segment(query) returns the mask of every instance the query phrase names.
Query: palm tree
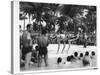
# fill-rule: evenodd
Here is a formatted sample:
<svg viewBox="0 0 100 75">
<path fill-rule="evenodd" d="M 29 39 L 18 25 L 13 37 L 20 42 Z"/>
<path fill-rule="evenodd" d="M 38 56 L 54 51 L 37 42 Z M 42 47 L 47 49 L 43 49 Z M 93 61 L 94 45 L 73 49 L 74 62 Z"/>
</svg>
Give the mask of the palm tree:
<svg viewBox="0 0 100 75">
<path fill-rule="evenodd" d="M 20 12 L 19 17 L 19 19 L 22 20 L 24 20 L 24 28 L 23 28 L 25 31 L 25 21 L 27 18 L 25 13 L 21 14 Z"/>
</svg>

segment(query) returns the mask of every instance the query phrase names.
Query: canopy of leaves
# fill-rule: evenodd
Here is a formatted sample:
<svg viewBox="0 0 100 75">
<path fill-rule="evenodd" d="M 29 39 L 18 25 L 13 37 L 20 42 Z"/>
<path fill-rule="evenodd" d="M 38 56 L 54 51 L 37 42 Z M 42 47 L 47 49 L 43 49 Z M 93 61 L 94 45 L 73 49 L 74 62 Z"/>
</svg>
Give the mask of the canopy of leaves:
<svg viewBox="0 0 100 75">
<path fill-rule="evenodd" d="M 41 25 L 41 21 L 43 21 L 44 20 L 47 24 L 46 28 L 50 30 L 49 31 L 53 29 L 54 29 L 56 23 L 58 24 L 60 28 L 59 30 L 62 31 L 62 30 L 69 31 L 77 31 L 78 26 L 79 27 L 83 27 L 81 28 L 86 32 L 92 32 L 96 30 L 96 6 L 92 6 L 80 5 L 73 5 L 57 4 L 45 3 L 41 3 L 25 2 L 20 2 L 20 11 L 24 13 L 20 14 L 20 20 L 24 19 L 28 19 L 24 16 L 26 15 L 23 16 L 23 14 L 25 14 L 25 13 L 30 15 L 29 16 L 29 18 L 31 14 L 33 16 L 32 20 L 36 19 L 37 22 L 40 22 Z M 54 14 L 56 14 L 59 13 L 60 17 L 59 17 L 56 15 Z M 36 23 L 35 24 L 35 28 L 36 26 L 38 30 L 38 27 Z"/>
</svg>

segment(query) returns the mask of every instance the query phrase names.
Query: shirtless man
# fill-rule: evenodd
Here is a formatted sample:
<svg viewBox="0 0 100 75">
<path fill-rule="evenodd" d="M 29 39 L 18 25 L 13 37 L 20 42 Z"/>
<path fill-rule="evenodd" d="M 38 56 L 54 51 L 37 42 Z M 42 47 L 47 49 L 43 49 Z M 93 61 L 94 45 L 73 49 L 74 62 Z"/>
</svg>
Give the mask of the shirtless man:
<svg viewBox="0 0 100 75">
<path fill-rule="evenodd" d="M 22 50 L 22 57 L 24 61 L 25 59 L 25 69 L 28 69 L 29 68 L 29 64 L 31 60 L 32 48 L 32 38 L 31 37 L 32 25 L 30 24 L 27 25 L 27 30 L 25 31 L 23 31 L 22 40 L 22 47 L 23 45 Z"/>
<path fill-rule="evenodd" d="M 45 66 L 48 66 L 48 52 L 47 47 L 49 43 L 48 37 L 46 35 L 46 30 L 42 30 L 42 34 L 37 38 L 37 43 L 39 47 L 39 56 L 38 67 L 40 67 L 42 62 L 42 57 L 44 57 Z"/>
</svg>

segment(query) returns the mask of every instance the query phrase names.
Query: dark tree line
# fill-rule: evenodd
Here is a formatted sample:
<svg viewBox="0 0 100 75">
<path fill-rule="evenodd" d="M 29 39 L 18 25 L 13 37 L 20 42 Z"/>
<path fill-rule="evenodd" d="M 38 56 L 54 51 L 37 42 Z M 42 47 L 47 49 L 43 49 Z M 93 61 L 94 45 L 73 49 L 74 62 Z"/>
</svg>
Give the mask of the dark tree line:
<svg viewBox="0 0 100 75">
<path fill-rule="evenodd" d="M 94 6 L 77 5 L 66 5 L 56 4 L 40 3 L 24 2 L 20 2 L 20 11 L 24 12 L 21 14 L 20 15 L 20 20 L 24 20 L 24 26 L 25 24 L 25 20 L 27 19 L 26 15 L 28 14 L 29 20 L 29 24 L 31 19 L 30 16 L 32 16 L 32 20 L 36 19 L 36 21 L 37 22 L 33 23 L 33 27 L 34 31 L 39 30 L 37 31 L 41 31 L 43 28 L 47 29 L 48 32 L 56 30 L 55 29 L 55 25 L 58 24 L 59 28 L 58 32 L 59 31 L 61 32 L 62 30 L 70 32 L 70 31 L 75 32 L 77 32 L 77 29 L 80 27 L 86 32 L 88 33 L 96 31 L 96 7 Z M 44 21 L 46 22 L 46 26 L 44 27 L 42 26 L 41 22 L 42 22 Z M 59 17 L 56 15 L 59 11 L 60 15 Z"/>
</svg>

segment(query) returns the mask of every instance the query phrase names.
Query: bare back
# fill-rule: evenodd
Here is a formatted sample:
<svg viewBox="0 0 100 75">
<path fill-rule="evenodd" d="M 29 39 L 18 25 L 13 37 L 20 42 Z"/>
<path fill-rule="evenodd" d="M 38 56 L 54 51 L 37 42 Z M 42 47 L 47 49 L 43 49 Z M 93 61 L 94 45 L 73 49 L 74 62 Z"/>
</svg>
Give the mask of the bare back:
<svg viewBox="0 0 100 75">
<path fill-rule="evenodd" d="M 40 36 L 37 40 L 38 45 L 41 47 L 47 47 L 49 42 L 48 41 L 48 37 L 46 36 Z"/>
</svg>

